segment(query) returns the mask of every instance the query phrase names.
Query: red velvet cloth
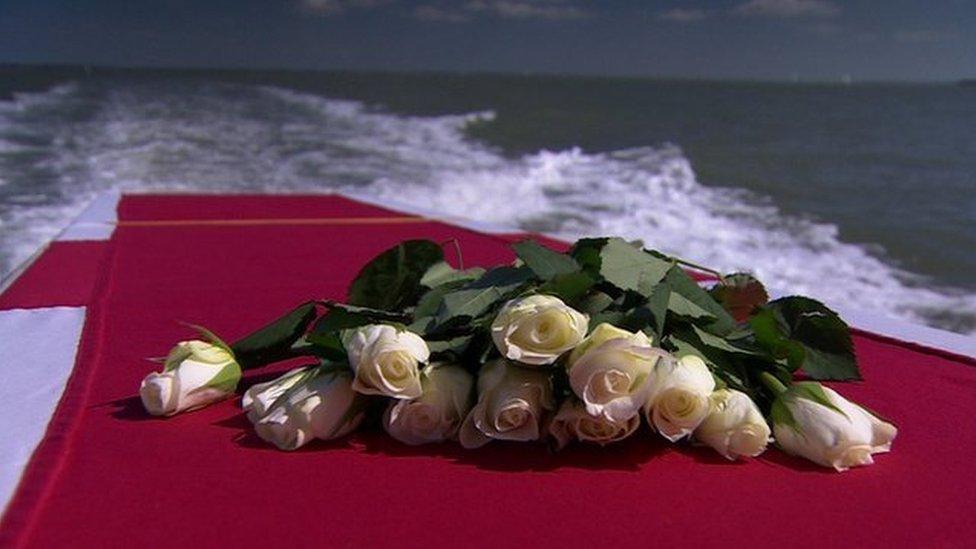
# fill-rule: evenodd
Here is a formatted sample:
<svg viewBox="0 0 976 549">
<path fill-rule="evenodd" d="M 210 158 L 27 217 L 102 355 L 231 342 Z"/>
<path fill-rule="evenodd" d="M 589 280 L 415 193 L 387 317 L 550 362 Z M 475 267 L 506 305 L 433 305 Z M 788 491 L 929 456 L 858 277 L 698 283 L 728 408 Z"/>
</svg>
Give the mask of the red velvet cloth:
<svg viewBox="0 0 976 549">
<path fill-rule="evenodd" d="M 29 308 L 56 306 L 82 306 L 90 301 L 106 246 L 105 242 L 89 241 L 52 242 L 47 248 L 0 296 L 0 309 Z"/>
<path fill-rule="evenodd" d="M 865 382 L 839 385 L 839 391 L 893 419 L 901 429 L 892 453 L 879 456 L 874 466 L 837 474 L 771 450 L 755 461 L 728 463 L 709 449 L 670 445 L 643 430 L 627 441 L 603 449 L 578 445 L 553 455 L 540 445 L 496 443 L 469 453 L 452 444 L 411 448 L 373 431 L 332 443 L 318 442 L 291 454 L 272 449 L 253 436 L 234 399 L 168 420 L 148 418 L 135 395 L 140 379 L 155 367 L 142 358 L 163 355 L 174 342 L 192 335 L 176 321 L 200 322 L 230 340 L 309 297 L 342 298 L 348 281 L 369 257 L 405 238 L 459 239 L 468 265 L 487 265 L 512 259 L 505 237 L 487 236 L 436 222 L 392 225 L 219 227 L 120 227 L 110 241 L 83 338 L 81 355 L 63 399 L 2 523 L 0 546 L 98 546 L 249 547 L 326 545 L 364 547 L 654 545 L 784 547 L 969 545 L 975 531 L 970 515 L 976 503 L 976 477 L 970 471 L 976 444 L 976 369 L 965 363 L 860 336 L 855 339 Z M 257 218 L 278 208 L 270 217 L 359 216 L 379 210 L 333 198 L 235 200 L 227 197 L 135 197 L 123 198 L 121 214 L 172 220 L 174 213 L 211 212 Z M 267 371 L 248 373 L 247 382 L 268 378 Z"/>
</svg>

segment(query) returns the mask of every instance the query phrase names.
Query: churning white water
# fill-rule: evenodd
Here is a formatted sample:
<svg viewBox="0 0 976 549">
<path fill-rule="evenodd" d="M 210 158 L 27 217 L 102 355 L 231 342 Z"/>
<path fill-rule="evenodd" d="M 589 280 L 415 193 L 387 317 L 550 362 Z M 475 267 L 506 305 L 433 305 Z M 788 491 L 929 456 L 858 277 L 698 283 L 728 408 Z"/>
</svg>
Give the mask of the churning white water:
<svg viewBox="0 0 976 549">
<path fill-rule="evenodd" d="M 842 242 L 835 226 L 784 215 L 767 200 L 742 190 L 700 185 L 688 160 L 677 145 L 634 148 L 592 155 L 577 149 L 545 151 L 513 158 L 464 135 L 467 124 L 492 119 L 492 112 L 430 117 L 397 116 L 359 103 L 271 87 L 196 82 L 168 86 L 67 84 L 42 93 L 20 94 L 0 106 L 0 272 L 8 272 L 66 224 L 94 196 L 110 189 L 305 192 L 351 191 L 462 216 L 567 237 L 609 234 L 642 239 L 649 246 L 727 271 L 750 270 L 771 286 L 820 297 L 832 303 L 923 321 L 948 311 L 976 311 L 976 295 L 924 286 L 920 277 L 896 269 L 863 247 Z"/>
</svg>

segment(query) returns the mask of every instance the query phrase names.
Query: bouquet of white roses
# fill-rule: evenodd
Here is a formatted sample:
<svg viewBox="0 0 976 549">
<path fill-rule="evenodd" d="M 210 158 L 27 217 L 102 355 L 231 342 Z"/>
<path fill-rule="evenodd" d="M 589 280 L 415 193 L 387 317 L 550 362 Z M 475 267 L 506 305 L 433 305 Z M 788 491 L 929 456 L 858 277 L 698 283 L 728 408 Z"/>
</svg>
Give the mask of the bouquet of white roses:
<svg viewBox="0 0 976 549">
<path fill-rule="evenodd" d="M 472 450 L 494 440 L 549 441 L 557 450 L 575 441 L 605 445 L 636 435 L 642 423 L 669 442 L 688 440 L 711 447 L 730 460 L 760 455 L 773 440 L 784 451 L 839 470 L 872 463 L 872 454 L 888 451 L 897 431 L 893 425 L 817 382 L 823 380 L 842 381 L 860 378 L 847 324 L 816 300 L 795 296 L 770 301 L 762 285 L 749 275 L 720 276 L 712 288 L 704 289 L 683 268 L 706 269 L 617 238 L 580 239 L 565 255 L 528 240 L 515 245 L 516 263 L 492 268 L 455 269 L 446 262 L 440 244 L 424 240 L 405 241 L 366 264 L 350 287 L 346 302 L 310 301 L 230 346 L 204 329 L 205 341 L 181 342 L 169 355 L 162 373 L 149 374 L 140 391 L 147 412 L 171 416 L 227 397 L 235 393 L 242 371 L 297 357 L 311 357 L 317 364 L 291 371 L 272 381 L 249 387 L 241 404 L 259 437 L 284 450 L 346 435 L 374 416 L 390 436 L 411 446 L 453 440 Z"/>
</svg>

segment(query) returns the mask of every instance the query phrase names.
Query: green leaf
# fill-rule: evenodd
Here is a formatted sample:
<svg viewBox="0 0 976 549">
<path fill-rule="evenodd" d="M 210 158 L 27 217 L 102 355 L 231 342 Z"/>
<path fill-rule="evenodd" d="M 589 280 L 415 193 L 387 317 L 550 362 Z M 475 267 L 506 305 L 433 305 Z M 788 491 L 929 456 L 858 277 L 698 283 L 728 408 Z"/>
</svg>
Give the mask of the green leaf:
<svg viewBox="0 0 976 549">
<path fill-rule="evenodd" d="M 313 356 L 332 361 L 342 361 L 346 360 L 346 353 L 343 347 L 338 334 L 325 334 L 327 335 L 317 337 L 315 343 L 310 339 L 308 335 L 300 337 L 291 347 L 290 351 L 292 356 Z"/>
<path fill-rule="evenodd" d="M 588 331 L 592 331 L 598 324 L 607 323 L 615 326 L 627 328 L 626 327 L 624 319 L 625 315 L 622 311 L 604 311 L 590 316 L 588 327 Z"/>
<path fill-rule="evenodd" d="M 654 333 L 653 327 L 654 319 L 650 310 L 646 307 L 642 305 L 632 309 L 626 313 L 615 311 L 609 311 L 600 315 L 603 316 L 614 313 L 621 315 L 618 321 L 609 323 L 626 330 L 634 332 L 643 331 L 650 329 L 650 334 Z"/>
<path fill-rule="evenodd" d="M 316 315 L 315 304 L 310 302 L 301 305 L 283 316 L 232 344 L 231 348 L 238 362 L 244 370 L 260 367 L 293 356 L 292 346 L 306 331 Z"/>
<path fill-rule="evenodd" d="M 802 366 L 806 357 L 806 352 L 802 344 L 785 336 L 788 329 L 778 312 L 771 309 L 763 309 L 750 318 L 749 323 L 755 335 L 756 342 L 770 353 L 776 359 L 785 359 L 792 373 Z"/>
<path fill-rule="evenodd" d="M 849 328 L 835 313 L 818 301 L 804 297 L 792 296 L 771 301 L 758 315 L 761 332 L 757 330 L 757 341 L 773 353 L 782 353 L 783 338 L 803 347 L 804 354 L 801 370 L 812 378 L 820 380 L 852 380 L 860 378 Z M 775 322 L 770 321 L 770 314 Z M 768 333 L 775 330 L 779 332 Z"/>
<path fill-rule="evenodd" d="M 464 289 L 448 293 L 444 297 L 438 317 L 438 322 L 443 323 L 453 318 L 462 317 L 474 318 L 487 311 L 494 305 L 508 296 L 512 290 L 516 289 L 519 285 L 515 284 L 507 286 L 491 286 L 483 288 Z"/>
<path fill-rule="evenodd" d="M 762 356 L 757 350 L 749 348 L 743 345 L 744 342 L 738 341 L 735 343 L 723 337 L 712 334 L 694 325 L 690 325 L 690 333 L 694 335 L 689 337 L 689 330 L 686 328 L 680 329 L 676 331 L 692 341 L 696 340 L 701 342 L 701 344 L 718 350 L 743 355 Z"/>
<path fill-rule="evenodd" d="M 441 247 L 435 242 L 427 240 L 407 240 L 382 253 L 364 266 L 350 286 L 348 300 L 349 304 L 385 310 L 398 310 L 414 305 L 421 291 L 421 280 L 431 267 L 444 259 Z"/>
<path fill-rule="evenodd" d="M 375 323 L 372 319 L 363 314 L 349 311 L 343 308 L 332 308 L 315 322 L 309 334 L 308 339 L 314 343 L 320 340 L 322 336 L 338 333 L 343 330 L 355 328 Z"/>
<path fill-rule="evenodd" d="M 593 291 L 582 300 L 578 304 L 576 308 L 581 311 L 592 316 L 605 310 L 613 304 L 614 299 L 605 293 L 600 291 Z"/>
<path fill-rule="evenodd" d="M 581 267 L 585 271 L 595 276 L 599 275 L 601 267 L 601 251 L 609 239 L 605 238 L 585 238 L 579 240 L 575 243 L 570 251 L 570 255 Z"/>
<path fill-rule="evenodd" d="M 442 284 L 428 291 L 421 296 L 413 312 L 415 318 L 419 319 L 434 316 L 439 309 L 443 301 L 445 295 L 462 287 L 467 282 L 461 281 L 455 281 Z"/>
<path fill-rule="evenodd" d="M 654 342 L 660 342 L 663 335 L 666 321 L 666 315 L 670 301 L 671 290 L 669 284 L 661 283 L 655 288 L 645 305 L 653 320 L 654 328 Z"/>
<path fill-rule="evenodd" d="M 669 262 L 652 255 L 618 238 L 612 238 L 607 241 L 600 252 L 600 274 L 609 282 L 620 289 L 635 291 L 645 296 L 650 296 L 654 288 L 663 278 L 672 266 Z"/>
<path fill-rule="evenodd" d="M 716 320 L 716 317 L 706 310 L 678 293 L 669 292 L 667 307 L 674 314 L 694 320 L 704 320 L 710 322 Z"/>
<path fill-rule="evenodd" d="M 427 334 L 429 329 L 434 326 L 435 318 L 434 316 L 424 316 L 420 317 L 417 317 L 412 323 L 407 326 L 408 330 L 418 334 L 425 335 Z"/>
<path fill-rule="evenodd" d="M 437 315 L 437 324 L 442 325 L 454 319 L 463 318 L 475 318 L 491 309 L 500 302 L 508 298 L 526 282 L 532 278 L 532 271 L 525 267 L 498 267 L 487 272 L 483 277 L 466 285 L 459 289 L 445 294 L 439 311 Z"/>
<path fill-rule="evenodd" d="M 549 281 L 560 275 L 568 275 L 580 271 L 580 266 L 572 257 L 547 248 L 532 240 L 525 240 L 512 245 L 517 256 L 543 281 Z"/>
<path fill-rule="evenodd" d="M 674 266 L 668 272 L 665 278 L 665 282 L 670 288 L 672 294 L 678 294 L 688 302 L 695 305 L 712 316 L 715 320 L 710 320 L 706 317 L 701 317 L 705 329 L 713 334 L 725 335 L 733 331 L 736 326 L 736 322 L 728 312 L 706 291 L 680 267 Z"/>
<path fill-rule="evenodd" d="M 517 267 L 504 266 L 491 269 L 485 273 L 482 277 L 466 285 L 464 289 L 470 289 L 485 288 L 495 286 L 506 286 L 522 284 L 532 279 L 532 271 L 526 267 Z"/>
<path fill-rule="evenodd" d="M 484 268 L 476 267 L 464 270 L 459 270 L 454 268 L 444 261 L 440 261 L 431 266 L 425 273 L 420 281 L 421 285 L 428 288 L 435 288 L 445 284 L 453 284 L 467 282 L 477 279 L 485 273 Z"/>
<path fill-rule="evenodd" d="M 766 304 L 768 300 L 768 294 L 760 281 L 748 274 L 742 273 L 735 273 L 724 278 L 724 283 L 716 284 L 709 292 L 733 317 L 738 322 L 742 322 L 748 319 L 756 308 Z"/>
<path fill-rule="evenodd" d="M 572 303 L 581 298 L 591 289 L 595 282 L 588 274 L 581 272 L 571 272 L 573 273 L 560 274 L 555 276 L 550 280 L 539 288 L 539 293 L 551 295 L 561 298 L 565 302 Z"/>
<path fill-rule="evenodd" d="M 847 354 L 839 354 L 823 351 L 813 347 L 805 346 L 806 354 L 802 369 L 810 378 L 820 380 L 848 381 L 861 379 L 855 355 L 851 353 Z"/>
<path fill-rule="evenodd" d="M 615 324 L 619 327 L 632 331 L 642 331 L 653 338 L 654 344 L 659 344 L 662 338 L 667 308 L 667 302 L 670 291 L 666 284 L 659 284 L 648 298 L 640 298 L 638 294 L 631 292 L 626 294 L 628 298 L 636 296 L 641 300 L 634 306 L 625 303 L 621 308 L 625 312 L 620 320 Z"/>
<path fill-rule="evenodd" d="M 694 341 L 694 338 L 684 339 L 673 334 L 666 338 L 666 344 L 673 348 L 673 354 L 679 358 L 686 355 L 694 355 L 703 359 L 709 367 L 714 376 L 721 380 L 728 387 L 751 394 L 750 390 L 745 380 L 744 373 L 739 370 L 730 356 L 724 353 L 704 345 L 699 341 Z"/>
<path fill-rule="evenodd" d="M 462 355 L 473 338 L 472 334 L 453 338 L 441 341 L 428 341 L 428 346 L 432 354 L 440 354 L 449 353 L 458 356 Z"/>
</svg>

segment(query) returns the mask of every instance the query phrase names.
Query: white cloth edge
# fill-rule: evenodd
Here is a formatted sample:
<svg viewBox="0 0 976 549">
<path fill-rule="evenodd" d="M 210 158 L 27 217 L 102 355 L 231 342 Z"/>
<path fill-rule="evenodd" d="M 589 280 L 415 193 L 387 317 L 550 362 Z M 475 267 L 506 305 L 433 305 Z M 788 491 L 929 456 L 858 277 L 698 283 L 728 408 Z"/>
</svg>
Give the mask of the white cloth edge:
<svg viewBox="0 0 976 549">
<path fill-rule="evenodd" d="M 119 191 L 114 190 L 101 193 L 86 206 L 82 213 L 76 217 L 57 235 L 50 241 L 44 243 L 29 257 L 0 279 L 0 293 L 6 291 L 43 253 L 52 241 L 104 241 L 109 239 L 115 230 L 117 219 L 117 207 L 122 195 Z"/>
<path fill-rule="evenodd" d="M 108 240 L 114 231 L 117 221 L 117 207 L 122 195 L 119 191 L 108 191 L 97 196 L 54 240 L 59 241 L 95 241 Z"/>
<path fill-rule="evenodd" d="M 0 490 L 0 509 L 5 510 L 18 485 L 31 456 L 42 439 L 56 407 L 60 400 L 75 364 L 86 312 L 85 307 L 48 307 L 48 308 L 0 310 L 0 375 L 4 376 L 0 388 L 0 400 L 4 405 L 4 413 L 0 415 Z"/>
</svg>

